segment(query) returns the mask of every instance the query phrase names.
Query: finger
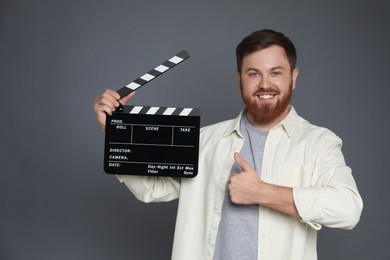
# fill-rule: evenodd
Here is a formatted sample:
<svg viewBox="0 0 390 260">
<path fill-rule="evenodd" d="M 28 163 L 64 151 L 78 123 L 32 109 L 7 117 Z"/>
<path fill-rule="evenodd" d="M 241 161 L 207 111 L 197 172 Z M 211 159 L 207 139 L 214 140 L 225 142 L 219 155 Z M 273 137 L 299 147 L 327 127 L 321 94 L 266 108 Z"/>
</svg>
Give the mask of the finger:
<svg viewBox="0 0 390 260">
<path fill-rule="evenodd" d="M 106 105 L 114 108 L 120 105 L 117 99 L 115 98 L 117 97 L 116 92 L 112 92 L 112 90 L 107 90 L 95 98 L 94 103 L 94 109 L 100 107 L 98 106 Z"/>
<path fill-rule="evenodd" d="M 105 112 L 110 115 L 111 115 L 113 111 L 115 111 L 117 103 L 120 104 L 116 101 L 113 101 L 109 99 L 104 97 L 101 97 L 97 99 L 94 104 L 94 110 L 96 114 L 100 113 Z"/>
<path fill-rule="evenodd" d="M 119 101 L 122 105 L 126 104 L 128 100 L 129 100 L 134 96 L 136 92 L 134 91 L 132 92 L 119 100 Z"/>
<path fill-rule="evenodd" d="M 116 110 L 114 106 L 110 105 L 111 106 L 103 104 L 102 105 L 98 105 L 96 114 L 106 115 L 106 114 L 110 116 L 111 116 L 114 111 Z"/>
<path fill-rule="evenodd" d="M 102 104 L 111 105 L 111 103 L 114 107 L 118 107 L 120 104 L 118 100 L 120 99 L 120 98 L 119 94 L 115 91 L 110 89 L 106 89 L 102 94 L 100 100 L 102 101 L 100 102 L 108 101 L 108 103 L 104 103 Z"/>
<path fill-rule="evenodd" d="M 119 94 L 115 91 L 111 89 L 106 89 L 103 93 L 104 96 L 110 96 L 114 98 L 115 100 L 119 100 L 121 98 Z"/>
<path fill-rule="evenodd" d="M 251 165 L 247 163 L 243 157 L 237 152 L 234 155 L 235 162 L 236 162 L 238 166 L 240 166 L 243 171 L 251 171 L 255 169 L 251 166 Z"/>
<path fill-rule="evenodd" d="M 120 104 L 118 100 L 120 97 L 118 93 L 110 89 L 106 89 L 104 92 L 95 98 L 94 104 L 99 106 L 100 105 L 104 105 L 108 106 L 112 108 L 118 107 Z"/>
</svg>

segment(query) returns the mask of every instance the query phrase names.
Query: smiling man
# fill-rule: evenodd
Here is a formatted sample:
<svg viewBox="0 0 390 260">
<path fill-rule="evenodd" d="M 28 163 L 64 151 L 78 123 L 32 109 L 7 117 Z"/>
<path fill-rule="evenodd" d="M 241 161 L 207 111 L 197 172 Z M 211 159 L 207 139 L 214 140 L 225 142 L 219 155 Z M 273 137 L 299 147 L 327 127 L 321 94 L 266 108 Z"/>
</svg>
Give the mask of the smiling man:
<svg viewBox="0 0 390 260">
<path fill-rule="evenodd" d="M 265 49 L 259 50 L 245 56 L 237 74 L 238 81 L 243 99 L 246 105 L 248 118 L 252 125 L 264 130 L 268 130 L 272 127 L 274 123 L 280 121 L 287 116 L 289 109 L 289 105 L 292 95 L 292 91 L 295 87 L 296 81 L 298 74 L 298 69 L 291 66 L 282 47 L 274 45 Z"/>
<path fill-rule="evenodd" d="M 236 49 L 238 83 L 245 106 L 237 118 L 202 128 L 200 139 L 199 170 L 196 179 L 182 179 L 162 177 L 118 176 L 119 180 L 125 184 L 139 200 L 146 202 L 168 201 L 179 198 L 172 259 L 245 260 L 284 260 L 288 259 L 305 260 L 317 259 L 316 243 L 317 231 L 323 226 L 335 228 L 352 229 L 359 221 L 363 205 L 350 169 L 346 164 L 341 149 L 342 141 L 328 129 L 316 126 L 301 118 L 290 104 L 291 97 L 296 85 L 298 73 L 295 47 L 284 34 L 270 30 L 261 30 L 253 33 L 243 39 Z M 134 94 L 128 96 L 118 101 L 119 96 L 114 90 L 106 90 L 95 99 L 94 108 L 99 123 L 104 130 L 106 113 L 110 115 L 120 103 L 125 104 Z"/>
</svg>

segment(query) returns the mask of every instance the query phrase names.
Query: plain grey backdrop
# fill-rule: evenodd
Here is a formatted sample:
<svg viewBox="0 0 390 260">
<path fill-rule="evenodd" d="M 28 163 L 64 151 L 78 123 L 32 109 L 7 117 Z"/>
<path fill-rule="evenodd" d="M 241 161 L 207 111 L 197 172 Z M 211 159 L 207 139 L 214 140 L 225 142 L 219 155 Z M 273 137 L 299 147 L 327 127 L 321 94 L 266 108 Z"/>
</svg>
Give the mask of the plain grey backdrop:
<svg viewBox="0 0 390 260">
<path fill-rule="evenodd" d="M 312 123 L 328 127 L 344 140 L 343 149 L 347 163 L 351 166 L 364 202 L 364 208 L 360 223 L 351 231 L 323 228 L 319 233 L 318 245 L 319 259 L 390 259 L 389 236 L 390 227 L 389 218 L 389 136 L 390 2 L 384 0 L 272 1 L 252 0 L 244 1 L 200 0 L 196 1 L 86 0 L 74 1 L 40 0 L 0 0 L 0 259 L 96 259 L 170 259 L 177 202 L 146 204 L 140 202 L 113 176 L 103 172 L 103 134 L 96 121 L 92 107 L 94 98 L 106 88 L 118 89 L 183 49 L 191 54 L 191 58 L 139 90 L 131 103 L 142 105 L 199 107 L 202 111 L 202 126 L 235 117 L 243 107 L 235 79 L 235 47 L 243 37 L 255 30 L 269 28 L 285 32 L 297 46 L 300 72 L 293 102 L 297 111 Z"/>
</svg>

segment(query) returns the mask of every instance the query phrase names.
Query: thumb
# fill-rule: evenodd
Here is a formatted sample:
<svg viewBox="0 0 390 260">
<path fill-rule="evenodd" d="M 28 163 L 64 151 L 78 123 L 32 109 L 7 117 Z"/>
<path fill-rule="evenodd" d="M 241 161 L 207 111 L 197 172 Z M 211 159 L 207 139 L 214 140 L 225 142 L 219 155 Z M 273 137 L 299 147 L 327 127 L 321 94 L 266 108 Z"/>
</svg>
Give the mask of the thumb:
<svg viewBox="0 0 390 260">
<path fill-rule="evenodd" d="M 129 99 L 130 99 L 135 95 L 135 91 L 134 91 L 129 94 L 120 99 L 119 102 L 123 105 L 125 105 Z"/>
<path fill-rule="evenodd" d="M 251 165 L 247 163 L 243 157 L 237 152 L 234 155 L 235 162 L 236 162 L 238 166 L 240 166 L 242 170 L 246 172 L 249 171 L 253 171 L 254 169 Z"/>
</svg>

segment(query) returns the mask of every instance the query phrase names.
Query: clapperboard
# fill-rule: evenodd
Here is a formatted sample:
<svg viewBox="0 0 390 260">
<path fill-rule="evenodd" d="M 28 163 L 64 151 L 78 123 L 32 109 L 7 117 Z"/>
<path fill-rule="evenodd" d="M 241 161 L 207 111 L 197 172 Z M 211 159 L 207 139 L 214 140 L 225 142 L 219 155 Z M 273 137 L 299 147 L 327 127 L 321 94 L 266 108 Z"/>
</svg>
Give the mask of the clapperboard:
<svg viewBox="0 0 390 260">
<path fill-rule="evenodd" d="M 118 108 L 111 116 L 107 116 L 105 136 L 104 169 L 107 174 L 130 175 L 159 176 L 186 177 L 196 177 L 198 169 L 200 115 L 200 110 L 193 108 L 142 106 L 129 106 L 125 105 Z M 134 91 L 180 63 L 190 57 L 185 50 L 176 55 L 119 90 L 118 91 L 121 98 Z"/>
</svg>

